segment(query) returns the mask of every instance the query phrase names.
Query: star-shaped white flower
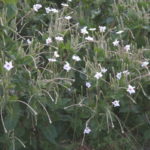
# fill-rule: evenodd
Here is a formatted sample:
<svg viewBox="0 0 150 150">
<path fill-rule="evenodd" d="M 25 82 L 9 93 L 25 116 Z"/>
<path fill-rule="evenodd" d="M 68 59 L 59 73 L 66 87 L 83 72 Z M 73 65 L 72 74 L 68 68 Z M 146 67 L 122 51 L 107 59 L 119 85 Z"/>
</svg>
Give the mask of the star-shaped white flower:
<svg viewBox="0 0 150 150">
<path fill-rule="evenodd" d="M 92 130 L 88 127 L 87 126 L 84 130 L 84 134 L 89 134 L 91 131 Z"/>
<path fill-rule="evenodd" d="M 62 42 L 64 40 L 63 37 L 59 36 L 55 37 L 55 40 L 58 41 Z"/>
<path fill-rule="evenodd" d="M 9 71 L 15 66 L 12 65 L 12 61 L 8 62 L 9 61 L 5 61 L 5 63 L 3 67 L 8 71 Z"/>
<path fill-rule="evenodd" d="M 128 85 L 127 91 L 130 95 L 135 93 L 135 87 L 130 85 Z"/>
<path fill-rule="evenodd" d="M 91 83 L 90 82 L 86 82 L 86 87 L 89 88 L 91 87 Z"/>
<path fill-rule="evenodd" d="M 144 61 L 143 63 L 142 61 L 141 67 L 146 67 L 150 64 L 149 63 L 148 61 Z"/>
<path fill-rule="evenodd" d="M 122 72 L 118 72 L 120 73 L 117 73 L 116 77 L 119 81 L 120 80 L 122 76 Z"/>
<path fill-rule="evenodd" d="M 90 36 L 86 37 L 85 36 L 85 40 L 90 41 L 90 42 L 94 41 L 94 38 Z"/>
<path fill-rule="evenodd" d="M 81 32 L 83 35 L 88 34 L 87 27 L 88 26 L 86 26 L 82 28 L 81 31 Z"/>
<path fill-rule="evenodd" d="M 116 100 L 112 102 L 113 106 L 115 107 L 119 107 L 121 105 L 119 103 L 121 102 L 118 100 Z"/>
<path fill-rule="evenodd" d="M 68 73 L 71 69 L 71 67 L 69 63 L 67 61 L 66 63 L 63 67 L 63 69 L 67 71 Z"/>
<path fill-rule="evenodd" d="M 56 62 L 57 61 L 56 58 L 49 58 L 48 61 L 51 62 Z"/>
<path fill-rule="evenodd" d="M 119 41 L 116 39 L 113 43 L 114 46 L 119 46 Z"/>
<path fill-rule="evenodd" d="M 68 7 L 69 5 L 65 3 L 62 3 L 60 4 L 64 7 Z"/>
<path fill-rule="evenodd" d="M 39 9 L 43 7 L 42 6 L 41 4 L 37 4 L 33 5 L 34 12 L 35 10 L 37 13 Z"/>
<path fill-rule="evenodd" d="M 101 72 L 104 73 L 108 72 L 107 71 L 107 69 L 105 68 L 101 68 Z"/>
<path fill-rule="evenodd" d="M 106 26 L 99 26 L 99 29 L 101 33 L 104 33 L 106 30 Z"/>
<path fill-rule="evenodd" d="M 121 30 L 117 32 L 115 33 L 117 34 L 121 34 L 125 31 Z"/>
<path fill-rule="evenodd" d="M 66 16 L 64 18 L 67 20 L 69 20 L 73 17 L 69 16 Z"/>
<path fill-rule="evenodd" d="M 90 31 L 96 31 L 96 28 L 89 28 Z"/>
<path fill-rule="evenodd" d="M 45 9 L 46 13 L 48 14 L 50 12 L 50 8 L 48 7 L 46 8 Z"/>
<path fill-rule="evenodd" d="M 126 45 L 124 48 L 125 51 L 126 49 L 127 53 L 130 49 L 132 47 L 130 45 Z"/>
<path fill-rule="evenodd" d="M 27 44 L 30 45 L 31 45 L 32 41 L 29 39 L 27 39 Z"/>
<path fill-rule="evenodd" d="M 56 13 L 60 12 L 59 11 L 58 9 L 52 8 L 51 7 L 51 12 Z"/>
<path fill-rule="evenodd" d="M 103 76 L 101 72 L 95 72 L 97 73 L 93 76 L 97 79 L 98 79 L 102 77 Z"/>
<path fill-rule="evenodd" d="M 52 43 L 52 40 L 49 36 L 46 40 L 46 44 L 48 45 L 48 44 Z"/>
<path fill-rule="evenodd" d="M 47 14 L 51 12 L 54 13 L 58 13 L 59 11 L 57 9 L 48 7 L 46 8 L 45 9 L 45 10 Z"/>
<path fill-rule="evenodd" d="M 77 55 L 73 55 L 72 58 L 74 60 L 78 62 L 79 61 L 81 61 L 81 58 L 78 56 Z"/>
<path fill-rule="evenodd" d="M 54 51 L 54 57 L 59 58 L 60 56 L 57 51 Z"/>
<path fill-rule="evenodd" d="M 127 70 L 126 70 L 122 72 L 124 75 L 129 75 L 131 73 Z"/>
</svg>

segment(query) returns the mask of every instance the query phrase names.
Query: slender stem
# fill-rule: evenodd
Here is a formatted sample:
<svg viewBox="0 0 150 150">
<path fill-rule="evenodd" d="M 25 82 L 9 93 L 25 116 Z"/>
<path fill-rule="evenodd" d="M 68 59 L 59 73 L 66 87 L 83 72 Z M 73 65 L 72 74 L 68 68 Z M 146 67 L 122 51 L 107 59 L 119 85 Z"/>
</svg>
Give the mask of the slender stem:
<svg viewBox="0 0 150 150">
<path fill-rule="evenodd" d="M 15 139 L 19 142 L 20 142 L 21 145 L 25 148 L 27 147 L 25 145 L 18 137 L 14 136 Z"/>
<path fill-rule="evenodd" d="M 38 101 L 42 107 L 45 111 L 46 112 L 50 125 L 52 122 L 50 116 L 44 105 L 39 101 Z"/>
<path fill-rule="evenodd" d="M 19 102 L 26 105 L 34 114 L 35 115 L 39 114 L 30 106 L 30 105 L 23 101 L 19 100 L 14 100 L 10 102 Z"/>
<path fill-rule="evenodd" d="M 2 113 L 3 113 L 3 109 L 2 111 L 3 107 L 2 109 L 3 106 L 1 106 L 1 118 L 3 129 L 4 127 L 4 132 L 7 133 L 8 132 L 5 126 L 5 125 Z"/>
</svg>

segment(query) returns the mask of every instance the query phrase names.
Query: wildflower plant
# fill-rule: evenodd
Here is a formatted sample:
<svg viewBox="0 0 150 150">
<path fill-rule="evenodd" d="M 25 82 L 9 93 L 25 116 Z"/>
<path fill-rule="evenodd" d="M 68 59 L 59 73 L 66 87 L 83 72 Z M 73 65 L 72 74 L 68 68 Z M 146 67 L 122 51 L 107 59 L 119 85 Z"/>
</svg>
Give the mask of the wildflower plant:
<svg viewBox="0 0 150 150">
<path fill-rule="evenodd" d="M 112 149 L 137 150 L 138 147 L 142 148 L 149 143 L 149 110 L 150 102 L 149 89 L 150 73 L 149 66 L 150 56 L 149 42 L 144 35 L 146 44 L 141 47 L 137 43 L 139 40 L 130 27 L 125 18 L 119 18 L 119 14 L 117 14 L 115 23 L 111 25 L 106 22 L 96 25 L 97 21 L 89 23 L 82 15 L 79 8 L 84 6 L 78 2 L 69 0 L 57 6 L 55 3 L 44 0 L 37 3 L 24 1 L 23 3 L 15 1 L 12 4 L 7 1 L 2 2 L 3 7 L 0 10 L 0 35 L 1 39 L 0 56 L 0 108 L 1 130 L 0 147 L 2 150 L 7 149 L 18 150 L 23 148 L 36 150 L 41 149 L 47 150 L 52 149 L 65 149 L 74 150 L 79 148 L 88 147 L 96 150 L 103 149 Z M 118 4 L 112 3 L 112 10 L 114 14 L 126 7 L 126 3 Z M 135 38 L 129 40 L 131 36 Z M 100 2 L 101 6 L 105 4 Z M 130 10 L 127 10 L 130 16 Z M 79 4 L 74 7 L 75 3 Z M 139 10 L 141 13 L 144 9 Z M 140 144 L 141 140 L 144 144 Z M 95 5 L 95 2 L 91 1 Z"/>
</svg>

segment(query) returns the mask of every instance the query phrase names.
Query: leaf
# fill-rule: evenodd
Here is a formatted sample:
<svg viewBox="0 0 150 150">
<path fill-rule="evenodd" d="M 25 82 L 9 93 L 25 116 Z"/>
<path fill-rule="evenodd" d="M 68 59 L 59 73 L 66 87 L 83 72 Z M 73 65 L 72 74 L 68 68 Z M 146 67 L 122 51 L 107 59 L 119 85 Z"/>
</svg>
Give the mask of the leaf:
<svg viewBox="0 0 150 150">
<path fill-rule="evenodd" d="M 16 4 L 18 1 L 19 0 L 1 0 L 6 4 Z"/>
<path fill-rule="evenodd" d="M 135 113 L 139 113 L 139 107 L 136 105 L 125 105 L 125 106 L 120 108 L 119 111 L 121 113 L 125 113 L 130 112 Z"/>
<path fill-rule="evenodd" d="M 8 4 L 6 5 L 7 9 L 7 17 L 8 21 L 12 19 L 17 15 L 18 11 L 17 6 L 14 4 Z"/>
<path fill-rule="evenodd" d="M 54 144 L 56 144 L 55 138 L 56 140 L 57 136 L 57 132 L 54 126 L 52 125 L 50 125 L 46 127 L 42 126 L 40 126 L 40 130 L 41 130 L 44 137 L 50 142 Z"/>
<path fill-rule="evenodd" d="M 7 130 L 11 130 L 15 128 L 16 127 L 20 117 L 21 112 L 20 114 L 21 111 L 20 108 L 18 104 L 16 104 L 14 105 L 8 106 L 7 108 L 7 112 L 8 112 L 6 116 L 5 117 L 5 125 L 7 129 Z"/>
<path fill-rule="evenodd" d="M 105 50 L 101 48 L 94 48 L 94 50 L 97 54 L 98 60 L 100 61 L 104 61 L 105 59 Z"/>
<path fill-rule="evenodd" d="M 16 62 L 16 63 L 20 65 L 29 65 L 33 66 L 34 64 L 33 63 L 33 59 L 29 56 L 27 56 L 19 58 L 19 56 L 18 54 L 18 58 Z"/>
<path fill-rule="evenodd" d="M 150 140 L 150 129 L 146 130 L 144 132 L 144 139 L 146 140 Z"/>
<path fill-rule="evenodd" d="M 3 88 L 0 84 L 0 97 L 3 96 L 4 90 L 3 92 Z"/>
</svg>

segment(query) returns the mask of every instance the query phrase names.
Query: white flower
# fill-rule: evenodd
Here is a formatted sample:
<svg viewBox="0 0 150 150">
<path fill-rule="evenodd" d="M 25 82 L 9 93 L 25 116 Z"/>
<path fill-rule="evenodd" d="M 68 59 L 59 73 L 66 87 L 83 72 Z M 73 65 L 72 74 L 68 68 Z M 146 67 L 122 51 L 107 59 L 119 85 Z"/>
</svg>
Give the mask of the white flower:
<svg viewBox="0 0 150 150">
<path fill-rule="evenodd" d="M 56 39 L 55 40 L 59 41 L 63 41 L 64 40 L 63 37 L 59 36 L 58 36 L 54 38 Z"/>
<path fill-rule="evenodd" d="M 57 51 L 54 51 L 54 57 L 56 57 L 56 58 L 60 57 L 60 56 Z"/>
<path fill-rule="evenodd" d="M 9 71 L 15 66 L 12 65 L 12 61 L 9 62 L 5 61 L 5 63 L 3 67 L 8 71 Z"/>
<path fill-rule="evenodd" d="M 68 2 L 72 2 L 72 0 L 68 0 Z"/>
<path fill-rule="evenodd" d="M 62 3 L 60 4 L 64 7 L 68 7 L 69 5 L 65 3 Z"/>
<path fill-rule="evenodd" d="M 114 46 L 119 46 L 119 41 L 117 40 L 116 39 L 113 43 Z"/>
<path fill-rule="evenodd" d="M 64 18 L 67 20 L 69 20 L 73 17 L 69 16 L 66 16 Z"/>
<path fill-rule="evenodd" d="M 43 7 L 42 6 L 41 4 L 37 4 L 33 5 L 34 12 L 35 10 L 37 13 L 39 9 Z"/>
<path fill-rule="evenodd" d="M 84 130 L 84 134 L 89 134 L 91 131 L 92 130 L 88 127 L 87 126 Z"/>
<path fill-rule="evenodd" d="M 129 75 L 131 73 L 127 70 L 126 70 L 122 72 L 124 75 Z"/>
<path fill-rule="evenodd" d="M 46 8 L 45 9 L 46 13 L 48 14 L 50 12 L 50 8 L 48 7 Z"/>
<path fill-rule="evenodd" d="M 59 11 L 58 10 L 53 8 L 54 9 L 51 9 L 53 13 L 58 13 Z"/>
<path fill-rule="evenodd" d="M 101 33 L 104 33 L 106 30 L 106 26 L 99 26 L 99 29 Z"/>
<path fill-rule="evenodd" d="M 117 34 L 121 34 L 125 31 L 121 30 L 117 32 L 115 33 Z"/>
<path fill-rule="evenodd" d="M 49 58 L 48 61 L 51 62 L 55 62 L 58 61 L 54 58 Z"/>
<path fill-rule="evenodd" d="M 29 39 L 27 39 L 28 46 L 29 45 L 31 45 L 32 41 Z"/>
<path fill-rule="evenodd" d="M 72 59 L 76 61 L 81 61 L 81 58 L 79 56 L 75 55 L 74 56 L 73 54 Z"/>
<path fill-rule="evenodd" d="M 118 80 L 120 80 L 122 76 L 122 72 L 119 72 L 119 74 L 118 72 L 116 76 Z"/>
<path fill-rule="evenodd" d="M 45 9 L 47 14 L 51 12 L 56 13 L 60 12 L 56 9 L 54 8 L 50 8 L 48 7 L 46 8 Z"/>
<path fill-rule="evenodd" d="M 86 82 L 86 87 L 89 88 L 91 87 L 91 83 L 90 82 Z"/>
<path fill-rule="evenodd" d="M 95 76 L 93 76 L 97 79 L 101 78 L 103 76 L 101 72 L 96 72 Z"/>
<path fill-rule="evenodd" d="M 95 28 L 89 28 L 90 31 L 95 31 L 97 29 Z"/>
<path fill-rule="evenodd" d="M 81 31 L 81 32 L 83 35 L 88 34 L 87 27 L 88 26 L 86 26 L 82 28 Z"/>
<path fill-rule="evenodd" d="M 63 67 L 63 69 L 67 71 L 68 73 L 71 69 L 71 67 L 69 63 L 67 61 L 66 63 Z"/>
<path fill-rule="evenodd" d="M 121 101 L 118 100 L 116 100 L 112 102 L 113 106 L 115 107 L 119 107 L 120 106 L 119 102 Z"/>
<path fill-rule="evenodd" d="M 107 71 L 107 69 L 105 68 L 101 68 L 101 72 L 104 73 L 108 72 Z"/>
<path fill-rule="evenodd" d="M 85 38 L 85 40 L 90 41 L 94 41 L 94 38 L 90 36 L 89 36 Z"/>
<path fill-rule="evenodd" d="M 52 43 L 52 40 L 49 36 L 46 40 L 46 44 L 48 45 L 48 44 Z"/>
<path fill-rule="evenodd" d="M 149 64 L 149 62 L 147 61 L 143 61 L 145 62 L 142 62 L 141 66 L 143 67 L 147 67 Z"/>
<path fill-rule="evenodd" d="M 125 51 L 126 49 L 127 53 L 130 49 L 130 45 L 126 45 L 124 48 Z"/>
<path fill-rule="evenodd" d="M 130 95 L 135 93 L 135 87 L 130 85 L 128 85 L 127 91 Z"/>
<path fill-rule="evenodd" d="M 49 10 L 54 13 L 58 13 L 60 11 L 56 10 L 58 9 L 52 8 Z"/>
</svg>

